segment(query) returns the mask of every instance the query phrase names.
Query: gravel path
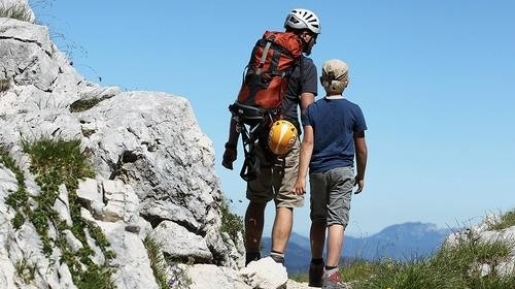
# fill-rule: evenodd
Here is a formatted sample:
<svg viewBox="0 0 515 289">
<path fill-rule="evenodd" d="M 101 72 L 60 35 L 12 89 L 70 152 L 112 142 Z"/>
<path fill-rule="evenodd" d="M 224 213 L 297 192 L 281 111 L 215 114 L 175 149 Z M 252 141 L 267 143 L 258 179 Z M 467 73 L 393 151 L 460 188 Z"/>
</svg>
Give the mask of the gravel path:
<svg viewBox="0 0 515 289">
<path fill-rule="evenodd" d="M 295 281 L 291 280 L 288 280 L 287 287 L 287 289 L 303 289 L 316 288 L 314 287 L 310 287 L 309 288 L 308 283 L 299 283 Z"/>
<path fill-rule="evenodd" d="M 308 286 L 308 283 L 301 283 L 294 281 L 290 279 L 289 279 L 287 283 L 287 289 L 306 289 L 315 288 L 317 287 L 312 287 Z M 352 288 L 347 283 L 347 288 L 350 289 Z"/>
</svg>

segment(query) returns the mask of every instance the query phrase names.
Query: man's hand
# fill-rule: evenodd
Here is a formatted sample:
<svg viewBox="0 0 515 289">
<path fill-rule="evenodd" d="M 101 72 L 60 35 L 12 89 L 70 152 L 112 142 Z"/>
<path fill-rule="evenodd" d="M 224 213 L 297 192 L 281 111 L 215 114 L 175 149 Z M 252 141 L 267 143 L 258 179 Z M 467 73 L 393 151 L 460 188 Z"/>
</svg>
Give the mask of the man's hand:
<svg viewBox="0 0 515 289">
<path fill-rule="evenodd" d="M 235 146 L 226 146 L 225 151 L 223 155 L 223 158 L 222 165 L 226 168 L 230 170 L 234 169 L 233 168 L 233 163 L 237 158 L 237 150 Z"/>
</svg>

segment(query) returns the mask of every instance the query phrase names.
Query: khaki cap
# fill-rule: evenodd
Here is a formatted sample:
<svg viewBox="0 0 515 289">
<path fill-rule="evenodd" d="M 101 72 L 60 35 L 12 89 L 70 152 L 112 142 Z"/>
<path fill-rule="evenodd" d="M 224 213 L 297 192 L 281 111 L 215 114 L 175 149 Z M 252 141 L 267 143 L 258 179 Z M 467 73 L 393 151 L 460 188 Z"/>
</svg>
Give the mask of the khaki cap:
<svg viewBox="0 0 515 289">
<path fill-rule="evenodd" d="M 325 80 L 332 81 L 330 80 L 342 81 L 346 80 L 348 76 L 349 67 L 346 63 L 338 59 L 332 59 L 325 62 L 322 68 L 322 78 Z"/>
</svg>

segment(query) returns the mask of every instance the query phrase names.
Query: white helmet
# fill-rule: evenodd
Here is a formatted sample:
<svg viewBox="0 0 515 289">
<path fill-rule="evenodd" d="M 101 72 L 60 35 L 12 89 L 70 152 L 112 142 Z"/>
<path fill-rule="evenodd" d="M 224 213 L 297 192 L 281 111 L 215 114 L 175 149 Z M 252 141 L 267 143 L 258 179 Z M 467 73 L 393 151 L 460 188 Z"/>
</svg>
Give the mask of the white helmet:
<svg viewBox="0 0 515 289">
<path fill-rule="evenodd" d="M 285 28 L 298 29 L 307 29 L 311 31 L 316 34 L 320 34 L 321 30 L 319 20 L 315 13 L 307 9 L 297 8 L 299 9 L 293 9 L 287 16 L 284 25 Z"/>
</svg>

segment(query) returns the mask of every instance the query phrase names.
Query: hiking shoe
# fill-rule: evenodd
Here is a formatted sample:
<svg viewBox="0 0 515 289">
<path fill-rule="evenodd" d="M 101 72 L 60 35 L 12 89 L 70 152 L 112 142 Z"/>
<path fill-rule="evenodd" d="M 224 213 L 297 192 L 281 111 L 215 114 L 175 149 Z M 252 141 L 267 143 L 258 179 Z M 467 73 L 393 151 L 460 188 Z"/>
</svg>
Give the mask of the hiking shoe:
<svg viewBox="0 0 515 289">
<path fill-rule="evenodd" d="M 322 278 L 324 267 L 324 263 L 316 264 L 310 263 L 309 274 L 309 279 L 308 286 L 313 287 L 322 287 Z"/>
<path fill-rule="evenodd" d="M 328 276 L 324 274 L 323 278 L 322 279 L 322 288 L 327 289 L 348 289 L 348 288 L 345 284 L 341 282 L 341 277 L 339 271 L 335 271 L 332 275 Z"/>
<path fill-rule="evenodd" d="M 257 261 L 261 259 L 261 255 L 260 252 L 248 252 L 247 254 L 246 252 L 246 257 L 245 266 L 247 266 L 250 262 L 255 261 Z"/>
</svg>

